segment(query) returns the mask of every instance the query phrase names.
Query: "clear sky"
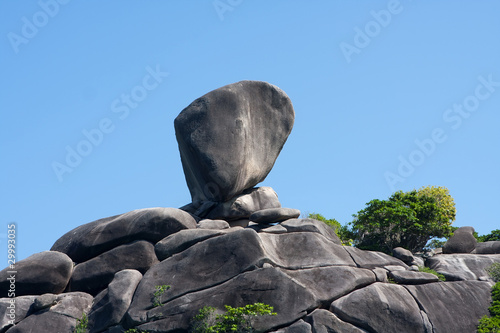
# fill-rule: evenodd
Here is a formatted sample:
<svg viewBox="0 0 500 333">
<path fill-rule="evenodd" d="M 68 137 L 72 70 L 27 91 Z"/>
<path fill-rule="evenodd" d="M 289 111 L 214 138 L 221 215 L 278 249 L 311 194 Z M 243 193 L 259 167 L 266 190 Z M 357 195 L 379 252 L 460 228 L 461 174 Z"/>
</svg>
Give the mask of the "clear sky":
<svg viewBox="0 0 500 333">
<path fill-rule="evenodd" d="M 373 198 L 386 199 L 396 190 L 406 191 L 428 185 L 446 186 L 456 201 L 457 216 L 454 226 L 472 225 L 482 235 L 500 227 L 497 209 L 499 200 L 500 86 L 500 1 L 312 1 L 214 0 L 187 1 L 75 0 L 5 1 L 0 2 L 0 62 L 1 222 L 0 239 L 4 249 L 8 224 L 17 223 L 17 260 L 50 248 L 61 235 L 83 223 L 145 207 L 179 207 L 190 202 L 174 133 L 173 120 L 183 108 L 202 95 L 224 85 L 246 79 L 267 81 L 282 88 L 291 98 L 296 112 L 295 126 L 271 173 L 261 185 L 274 187 L 283 206 L 322 214 L 346 223 Z"/>
</svg>

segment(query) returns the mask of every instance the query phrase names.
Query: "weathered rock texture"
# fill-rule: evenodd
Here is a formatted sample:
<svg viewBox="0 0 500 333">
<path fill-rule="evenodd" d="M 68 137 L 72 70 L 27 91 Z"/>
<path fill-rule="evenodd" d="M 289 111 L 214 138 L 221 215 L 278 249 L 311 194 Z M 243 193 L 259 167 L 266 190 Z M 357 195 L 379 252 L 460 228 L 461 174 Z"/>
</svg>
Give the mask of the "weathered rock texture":
<svg viewBox="0 0 500 333">
<path fill-rule="evenodd" d="M 308 219 L 289 219 L 277 225 L 254 225 L 221 229 L 201 229 L 189 214 L 173 209 L 163 210 L 162 219 L 167 226 L 180 215 L 186 218 L 182 228 L 165 228 L 157 220 L 157 213 L 149 215 L 153 222 L 141 216 L 141 225 L 127 229 L 134 235 L 152 235 L 140 229 L 156 225 L 160 231 L 155 235 L 157 241 L 137 240 L 108 249 L 77 265 L 65 279 L 67 285 L 58 288 L 58 294 L 44 294 L 46 282 L 42 279 L 32 287 L 32 295 L 16 297 L 15 321 L 9 322 L 10 298 L 0 298 L 0 313 L 5 315 L 0 322 L 0 332 L 73 332 L 79 318 L 86 312 L 89 319 L 89 332 L 121 333 L 132 327 L 150 332 L 188 332 L 192 319 L 202 307 L 208 305 L 223 311 L 224 305 L 239 306 L 260 302 L 270 304 L 279 315 L 253 319 L 254 328 L 263 332 L 436 332 L 471 332 L 480 318 L 489 311 L 491 283 L 483 269 L 500 260 L 500 255 L 458 254 L 433 256 L 426 261 L 451 280 L 468 280 L 440 282 L 433 274 L 414 272 L 402 261 L 386 254 L 342 246 L 332 229 L 320 221 Z M 81 244 L 100 244 L 101 235 L 91 232 L 86 235 L 75 233 L 69 240 L 77 238 Z M 113 225 L 113 231 L 131 225 L 125 214 Z M 29 257 L 23 265 L 25 270 L 43 272 Z M 81 287 L 91 292 L 60 292 L 74 288 L 76 281 L 85 281 Z M 157 286 L 171 285 L 162 295 L 154 295 Z M 64 253 L 44 252 L 42 257 L 47 255 L 68 258 Z M 388 274 L 397 284 L 387 283 Z M 131 239 L 122 230 L 121 239 Z M 208 224 L 222 222 L 206 220 Z M 66 247 L 58 240 L 59 247 Z"/>
<path fill-rule="evenodd" d="M 87 316 L 89 333 L 122 333 L 130 329 L 158 333 L 189 332 L 192 318 L 205 306 L 211 306 L 222 312 L 226 305 L 237 307 L 258 302 L 270 304 L 278 315 L 253 318 L 252 323 L 257 332 L 310 333 L 473 332 L 480 317 L 488 313 L 491 283 L 484 269 L 500 259 L 499 254 L 445 254 L 429 258 L 425 264 L 403 249 L 395 249 L 395 256 L 343 246 L 333 229 L 322 222 L 310 219 L 298 219 L 300 211 L 282 208 L 272 188 L 252 188 L 269 173 L 293 125 L 294 113 L 290 100 L 279 88 L 263 82 L 243 81 L 213 91 L 195 101 L 178 116 L 175 123 L 182 161 L 193 202 L 181 209 L 169 208 L 142 209 L 85 224 L 65 234 L 53 245 L 52 250 L 36 254 L 0 272 L 0 333 L 72 333 L 80 317 Z M 470 229 L 464 229 L 450 240 L 450 249 L 457 239 L 458 251 L 469 252 Z M 467 280 L 440 282 L 435 275 L 412 271 L 416 264 L 431 266 L 451 280 Z M 476 248 L 484 252 L 496 251 L 494 244 Z M 12 293 L 10 277 L 14 268 L 16 282 Z M 398 283 L 389 283 L 388 276 Z"/>
<path fill-rule="evenodd" d="M 219 88 L 210 92 L 194 101 L 179 114 L 174 123 L 184 171 L 193 202 L 225 202 L 262 181 L 267 176 L 292 129 L 295 115 L 291 101 L 281 89 L 268 83 L 259 81 L 242 81 Z"/>
</svg>

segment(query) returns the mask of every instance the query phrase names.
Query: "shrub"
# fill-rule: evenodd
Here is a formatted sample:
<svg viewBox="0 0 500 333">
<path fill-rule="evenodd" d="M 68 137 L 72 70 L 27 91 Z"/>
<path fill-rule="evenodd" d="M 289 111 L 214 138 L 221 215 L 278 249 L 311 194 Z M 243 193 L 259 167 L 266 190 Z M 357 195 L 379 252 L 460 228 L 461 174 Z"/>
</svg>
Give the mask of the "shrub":
<svg viewBox="0 0 500 333">
<path fill-rule="evenodd" d="M 273 311 L 273 307 L 269 305 L 261 303 L 255 303 L 253 304 L 235 308 L 227 305 L 225 306 L 226 312 L 221 314 L 216 314 L 216 308 L 208 306 L 203 307 L 196 316 L 192 319 L 192 332 L 197 333 L 215 333 L 238 332 L 254 332 L 253 328 L 251 324 L 251 318 L 260 315 L 277 315 Z"/>
<path fill-rule="evenodd" d="M 172 286 L 168 285 L 157 285 L 156 287 L 155 285 L 155 290 L 153 294 L 153 305 L 154 307 L 163 306 L 163 305 L 161 301 L 161 296 Z"/>
<path fill-rule="evenodd" d="M 144 331 L 136 328 L 131 328 L 133 329 L 129 329 L 123 333 L 149 333 L 148 331 Z"/>
<path fill-rule="evenodd" d="M 86 314 L 84 312 L 81 319 L 77 319 L 77 324 L 73 332 L 74 333 L 85 333 L 87 332 L 88 322 L 88 318 Z"/>
<path fill-rule="evenodd" d="M 436 275 L 439 279 L 441 281 L 446 281 L 446 279 L 444 275 L 440 273 L 439 273 L 432 269 L 428 267 L 419 267 L 419 271 L 422 272 L 428 273 Z"/>
<path fill-rule="evenodd" d="M 488 309 L 490 313 L 490 316 L 483 316 L 480 320 L 477 332 L 480 333 L 500 333 L 500 282 L 497 282 L 492 288 L 492 304 Z"/>
<path fill-rule="evenodd" d="M 496 282 L 500 281 L 500 263 L 493 263 L 491 266 L 486 269 L 486 270 L 491 277 Z"/>
</svg>

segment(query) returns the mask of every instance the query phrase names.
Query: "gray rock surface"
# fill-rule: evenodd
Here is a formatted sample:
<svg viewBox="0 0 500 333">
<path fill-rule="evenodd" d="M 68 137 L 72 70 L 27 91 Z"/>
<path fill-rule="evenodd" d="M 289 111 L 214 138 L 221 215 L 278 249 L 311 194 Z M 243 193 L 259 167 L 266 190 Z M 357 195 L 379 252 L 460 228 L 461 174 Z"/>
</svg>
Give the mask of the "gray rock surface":
<svg viewBox="0 0 500 333">
<path fill-rule="evenodd" d="M 280 333 L 312 333 L 312 330 L 311 325 L 304 321 L 304 320 L 301 319 L 289 326 L 273 332 Z"/>
<path fill-rule="evenodd" d="M 146 241 L 138 241 L 125 245 L 121 245 L 94 258 L 75 266 L 74 272 L 70 282 L 70 291 L 83 291 L 94 295 L 106 288 L 113 279 L 117 272 L 127 269 L 134 269 L 144 273 L 152 266 L 159 262 L 156 256 L 153 244 Z"/>
<path fill-rule="evenodd" d="M 475 332 L 480 318 L 488 313 L 487 309 L 491 301 L 491 283 L 475 281 L 462 281 L 458 282 L 449 282 L 433 283 L 424 285 L 408 286 L 406 288 L 418 301 L 423 310 L 426 313 L 435 333 L 444 333 L 451 332 L 462 333 Z"/>
<path fill-rule="evenodd" d="M 185 229 L 187 230 L 182 230 L 163 239 L 155 244 L 155 252 L 159 260 L 161 261 L 175 254 L 183 251 L 197 243 L 216 236 L 223 234 L 223 232 L 219 230 L 201 229 Z"/>
<path fill-rule="evenodd" d="M 353 292 L 335 301 L 331 305 L 330 310 L 336 314 L 340 319 L 371 332 L 397 333 L 406 332 L 428 332 L 426 325 L 421 315 L 419 307 L 415 300 L 405 287 L 396 284 L 378 283 L 374 283 L 362 289 Z"/>
<path fill-rule="evenodd" d="M 97 333 L 112 327 L 120 323 L 129 307 L 134 293 L 138 284 L 142 278 L 142 274 L 136 270 L 131 270 L 127 269 L 116 273 L 114 278 L 107 288 L 98 295 L 95 299 L 92 307 L 88 315 L 89 327 L 89 333 Z"/>
<path fill-rule="evenodd" d="M 477 242 L 476 238 L 473 236 L 474 228 L 470 227 L 461 227 L 454 232 L 453 236 L 450 237 L 443 247 L 443 254 L 466 253 L 471 253 L 475 249 Z"/>
<path fill-rule="evenodd" d="M 251 214 L 249 218 L 252 222 L 267 224 L 282 222 L 291 219 L 297 219 L 300 215 L 300 210 L 289 208 L 270 208 L 266 209 L 260 210 Z"/>
<path fill-rule="evenodd" d="M 224 305 L 239 306 L 261 302 L 273 306 L 277 315 L 257 317 L 252 323 L 257 331 L 269 331 L 279 327 L 288 326 L 304 316 L 318 305 L 305 287 L 299 284 L 279 269 L 271 267 L 259 269 L 243 273 L 234 278 L 212 288 L 191 293 L 167 302 L 161 307 L 142 309 L 146 312 L 141 316 L 141 320 L 154 319 L 151 323 L 142 324 L 136 327 L 140 329 L 155 332 L 167 332 L 182 329 L 188 329 L 190 320 L 204 305 L 210 305 L 223 311 Z M 134 307 L 135 298 L 128 314 L 137 310 Z M 131 318 L 137 318 L 133 313 Z"/>
<path fill-rule="evenodd" d="M 329 311 L 322 309 L 316 309 L 309 315 L 304 319 L 312 326 L 312 333 L 367 333 L 367 331 L 350 324 L 339 319 L 336 315 Z"/>
<path fill-rule="evenodd" d="M 475 250 L 476 255 L 477 254 L 500 254 L 500 241 L 489 241 L 487 242 L 483 242 L 477 243 Z"/>
<path fill-rule="evenodd" d="M 82 225 L 68 232 L 56 241 L 51 250 L 65 253 L 77 263 L 83 262 L 111 249 L 117 246 L 129 243 L 136 240 L 145 240 L 155 243 L 169 235 L 184 229 L 192 229 L 196 228 L 196 220 L 189 214 L 179 209 L 171 208 L 148 208 L 131 211 L 127 213 L 102 219 Z"/>
<path fill-rule="evenodd" d="M 444 254 L 442 255 L 438 255 L 427 259 L 427 265 L 431 268 L 445 276 L 447 280 L 457 281 L 464 280 L 477 280 L 483 277 L 489 278 L 489 274 L 484 270 L 496 262 L 500 264 L 500 254 L 483 255 L 475 254 Z"/>
<path fill-rule="evenodd" d="M 366 286 L 376 281 L 376 276 L 371 270 L 352 267 L 336 266 L 329 267 L 317 267 L 309 269 L 291 270 L 284 270 L 285 273 L 307 288 L 315 298 L 317 302 L 327 306 L 333 301 L 355 290 Z"/>
<path fill-rule="evenodd" d="M 45 251 L 31 255 L 27 258 L 20 261 L 15 264 L 15 273 L 11 273 L 12 269 L 8 266 L 0 272 L 0 297 L 7 297 L 11 288 L 11 281 L 15 280 L 14 287 L 16 296 L 29 295 L 40 295 L 46 293 L 59 293 L 63 292 L 67 285 L 73 271 L 73 263 L 71 259 L 63 253 L 54 251 Z"/>
<path fill-rule="evenodd" d="M 198 224 L 198 228 L 200 229 L 204 229 L 221 230 L 230 228 L 230 227 L 229 223 L 223 220 L 217 220 L 203 219 L 205 220 L 201 220 Z"/>
<path fill-rule="evenodd" d="M 223 219 L 227 221 L 232 221 L 244 219 L 248 219 L 253 212 L 269 208 L 277 208 L 281 207 L 277 194 L 271 187 L 258 187 L 245 190 L 242 194 L 238 195 L 227 201 L 216 205 L 209 211 L 205 217 L 211 219 Z M 192 211 L 196 215 L 203 215 L 203 212 Z"/>
<path fill-rule="evenodd" d="M 4 332 L 8 326 L 12 326 L 12 323 L 17 324 L 26 317 L 29 311 L 37 296 L 21 296 L 13 298 L 0 298 L 0 332 Z"/>
<path fill-rule="evenodd" d="M 262 181 L 270 171 L 292 129 L 295 115 L 291 101 L 281 89 L 268 83 L 259 81 L 241 81 L 214 90 L 195 100 L 178 115 L 174 122 L 175 130 L 186 180 L 192 197 L 192 202 L 206 201 L 217 202 L 225 202 Z"/>
<path fill-rule="evenodd" d="M 408 250 L 401 247 L 397 247 L 392 250 L 393 256 L 403 261 L 404 262 L 408 265 L 409 265 L 413 262 L 414 258 L 412 252 Z"/>
<path fill-rule="evenodd" d="M 30 332 L 44 333 L 55 332 L 68 333 L 73 332 L 76 325 L 76 319 L 81 318 L 83 313 L 87 313 L 91 306 L 93 298 L 91 295 L 79 292 L 67 293 L 59 295 L 42 295 L 46 299 L 39 303 L 45 303 L 48 298 L 55 300 L 42 309 L 28 316 L 16 325 L 7 330 L 8 333 L 32 333 Z"/>
<path fill-rule="evenodd" d="M 343 245 L 333 229 L 324 223 L 313 219 L 291 219 L 280 224 L 282 227 L 286 228 L 288 232 L 315 232 L 321 234 L 336 244 Z"/>
<path fill-rule="evenodd" d="M 439 279 L 436 275 L 428 273 L 422 272 L 418 272 L 407 270 L 409 271 L 393 271 L 388 274 L 394 279 L 396 283 L 401 284 L 413 285 L 430 283 L 439 281 Z"/>
<path fill-rule="evenodd" d="M 395 270 L 404 270 L 408 269 L 408 266 L 398 259 L 381 252 L 373 251 L 365 251 L 352 247 L 345 247 L 346 250 L 350 255 L 358 267 L 367 268 L 372 268 L 381 267 L 385 268 L 390 271 Z"/>
</svg>

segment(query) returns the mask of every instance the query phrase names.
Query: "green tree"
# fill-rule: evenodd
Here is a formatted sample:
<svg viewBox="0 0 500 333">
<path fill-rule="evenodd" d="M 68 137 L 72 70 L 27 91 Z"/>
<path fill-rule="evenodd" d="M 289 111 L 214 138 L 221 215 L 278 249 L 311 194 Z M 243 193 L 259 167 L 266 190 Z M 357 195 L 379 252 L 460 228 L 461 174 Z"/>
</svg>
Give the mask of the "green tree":
<svg viewBox="0 0 500 333">
<path fill-rule="evenodd" d="M 391 254 L 393 248 L 402 247 L 414 252 L 422 251 L 429 240 L 435 237 L 448 237 L 451 233 L 451 225 L 455 218 L 456 211 L 454 202 L 447 188 L 429 186 L 407 192 L 399 191 L 390 196 L 388 200 L 373 200 L 368 203 L 366 208 L 353 215 L 354 219 L 350 224 L 355 237 L 356 246 L 363 249 L 380 251 Z"/>
<path fill-rule="evenodd" d="M 343 225 L 335 219 L 326 219 L 323 215 L 316 213 L 309 213 L 307 217 L 313 219 L 323 222 L 332 228 L 345 246 L 351 246 L 353 242 L 353 234 L 346 225 Z"/>
<path fill-rule="evenodd" d="M 483 235 L 476 237 L 478 241 L 478 242 L 495 241 L 500 241 L 500 229 L 496 229 L 496 230 L 491 231 L 491 233 L 486 235 Z"/>
</svg>

